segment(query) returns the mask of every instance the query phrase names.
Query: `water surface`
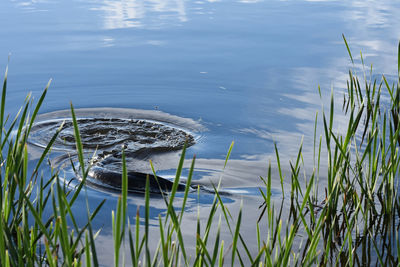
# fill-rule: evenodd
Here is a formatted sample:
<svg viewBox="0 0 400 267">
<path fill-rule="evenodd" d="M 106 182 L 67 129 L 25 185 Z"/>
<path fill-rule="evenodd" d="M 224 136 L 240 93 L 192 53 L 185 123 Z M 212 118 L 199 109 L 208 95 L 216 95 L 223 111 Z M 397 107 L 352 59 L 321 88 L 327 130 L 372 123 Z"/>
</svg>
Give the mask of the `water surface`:
<svg viewBox="0 0 400 267">
<path fill-rule="evenodd" d="M 252 239 L 259 201 L 257 188 L 261 183 L 259 176 L 266 176 L 269 160 L 274 158 L 273 142 L 277 142 L 283 161 L 287 162 L 295 156 L 302 136 L 304 135 L 306 164 L 312 169 L 312 142 L 315 113 L 322 107 L 317 89 L 320 84 L 323 96 L 329 96 L 332 86 L 341 98 L 350 62 L 341 35 L 345 34 L 356 59 L 356 68 L 360 68 L 358 51 L 362 50 L 367 65 L 373 63 L 377 78 L 382 74 L 392 77 L 396 72 L 397 45 L 400 34 L 400 4 L 394 1 L 244 1 L 186 1 L 72 0 L 6 0 L 0 2 L 0 60 L 4 70 L 10 53 L 7 112 L 15 114 L 29 90 L 37 98 L 49 79 L 54 79 L 41 112 L 45 113 L 68 109 L 71 101 L 76 108 L 123 108 L 162 112 L 178 118 L 187 118 L 201 124 L 204 129 L 198 142 L 188 150 L 188 159 L 194 154 L 198 156 L 196 179 L 206 183 L 220 179 L 227 149 L 234 139 L 235 145 L 228 166 L 223 175 L 223 186 L 237 192 L 226 198 L 235 211 L 242 198 L 250 222 L 242 229 Z M 107 240 L 110 229 L 110 210 L 115 208 L 116 193 L 89 189 L 88 198 L 93 205 L 104 198 L 108 199 L 106 207 L 99 216 L 98 226 L 103 226 L 103 239 Z M 159 159 L 159 170 L 166 176 L 172 177 L 180 155 L 166 159 Z M 162 201 L 153 200 L 152 205 L 153 219 L 164 212 Z M 141 197 L 131 196 L 131 217 L 135 216 L 137 206 L 144 205 Z M 199 200 L 205 210 L 213 197 L 206 194 Z M 198 200 L 193 196 L 192 207 L 196 206 Z M 276 188 L 280 187 L 279 181 L 274 181 Z"/>
</svg>

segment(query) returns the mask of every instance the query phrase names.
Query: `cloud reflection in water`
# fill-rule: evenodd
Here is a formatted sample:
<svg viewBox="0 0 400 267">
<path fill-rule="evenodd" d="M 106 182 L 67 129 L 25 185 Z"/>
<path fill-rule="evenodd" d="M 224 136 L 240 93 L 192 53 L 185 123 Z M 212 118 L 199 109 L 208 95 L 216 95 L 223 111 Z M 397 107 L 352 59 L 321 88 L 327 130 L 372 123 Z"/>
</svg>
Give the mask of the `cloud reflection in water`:
<svg viewBox="0 0 400 267">
<path fill-rule="evenodd" d="M 157 27 L 161 24 L 165 23 L 164 20 L 167 20 L 169 24 L 171 18 L 180 22 L 184 22 L 187 21 L 184 0 L 167 0 L 169 1 L 158 0 L 138 1 L 126 0 L 114 1 L 106 0 L 98 2 L 99 7 L 92 7 L 91 10 L 100 11 L 103 13 L 102 20 L 103 18 L 103 27 L 106 29 L 139 28 L 146 27 Z"/>
</svg>

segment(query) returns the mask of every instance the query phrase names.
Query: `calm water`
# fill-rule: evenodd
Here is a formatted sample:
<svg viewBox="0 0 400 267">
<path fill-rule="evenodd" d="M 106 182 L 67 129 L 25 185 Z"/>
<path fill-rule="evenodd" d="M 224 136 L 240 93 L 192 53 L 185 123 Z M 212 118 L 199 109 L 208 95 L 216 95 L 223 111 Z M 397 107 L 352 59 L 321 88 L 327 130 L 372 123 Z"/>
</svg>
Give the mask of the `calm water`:
<svg viewBox="0 0 400 267">
<path fill-rule="evenodd" d="M 205 183 L 219 178 L 227 149 L 234 139 L 235 145 L 228 167 L 223 176 L 223 187 L 233 192 L 226 200 L 235 211 L 242 199 L 249 221 L 242 230 L 252 239 L 260 200 L 257 196 L 260 175 L 266 176 L 268 160 L 273 158 L 273 140 L 277 143 L 285 163 L 294 156 L 303 135 L 306 147 L 310 148 L 315 113 L 322 106 L 317 89 L 320 84 L 323 94 L 329 96 L 331 86 L 340 93 L 344 88 L 350 63 L 341 34 L 345 34 L 355 56 L 361 49 L 368 65 L 373 63 L 376 74 L 394 75 L 396 71 L 397 46 L 400 35 L 400 3 L 393 1 L 270 1 L 244 0 L 240 1 L 128 0 L 2 0 L 0 4 L 0 67 L 4 70 L 11 52 L 7 109 L 8 113 L 15 113 L 29 91 L 37 98 L 49 79 L 54 79 L 41 113 L 68 109 L 70 101 L 77 108 L 130 108 L 158 112 L 191 120 L 202 125 L 197 144 L 188 151 L 189 156 L 195 153 L 198 158 L 196 179 Z M 93 205 L 104 198 L 109 199 L 97 222 L 97 227 L 103 227 L 102 244 L 106 251 L 111 241 L 110 218 L 111 209 L 115 209 L 116 194 L 89 188 L 88 197 Z M 159 159 L 158 169 L 166 176 L 172 175 L 179 159 L 177 155 L 166 160 Z M 162 200 L 153 199 L 152 218 L 164 213 Z M 136 206 L 144 205 L 141 197 L 131 196 L 130 201 L 131 218 L 136 212 Z M 213 196 L 205 194 L 201 198 L 202 208 L 206 209 Z M 197 210 L 198 197 L 193 197 L 191 203 L 193 211 Z M 104 264 L 113 259 L 104 253 Z M 193 212 L 193 219 L 188 215 L 188 221 L 195 220 L 198 212 Z"/>
</svg>

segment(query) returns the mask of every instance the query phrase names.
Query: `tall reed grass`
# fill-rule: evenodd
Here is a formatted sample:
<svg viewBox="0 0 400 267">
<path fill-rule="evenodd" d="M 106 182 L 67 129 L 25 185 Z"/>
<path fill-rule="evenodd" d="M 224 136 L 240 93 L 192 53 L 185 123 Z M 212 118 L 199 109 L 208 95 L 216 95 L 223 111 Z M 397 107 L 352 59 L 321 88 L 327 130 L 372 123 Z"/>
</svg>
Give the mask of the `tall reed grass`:
<svg viewBox="0 0 400 267">
<path fill-rule="evenodd" d="M 180 200 L 180 207 L 176 207 L 176 194 L 184 163 L 186 148 L 182 151 L 172 191 L 162 195 L 167 210 L 166 215 L 158 217 L 158 244 L 154 250 L 150 249 L 149 239 L 150 223 L 150 195 L 148 182 L 143 204 L 145 208 L 144 227 L 140 227 L 140 217 L 138 212 L 134 222 L 129 221 L 127 214 L 128 191 L 127 184 L 127 171 L 123 154 L 122 187 L 116 210 L 111 214 L 115 266 L 121 266 L 128 257 L 133 266 L 234 266 L 343 265 L 347 266 L 360 265 L 399 265 L 398 255 L 400 255 L 399 226 L 400 207 L 398 193 L 398 185 L 400 133 L 400 48 L 399 44 L 399 76 L 392 85 L 383 75 L 381 81 L 371 80 L 372 70 L 360 79 L 355 70 L 350 70 L 343 107 L 343 111 L 347 114 L 347 132 L 338 135 L 333 127 L 335 120 L 335 98 L 331 97 L 329 113 L 322 112 L 323 132 L 319 138 L 317 132 L 317 118 L 315 124 L 315 153 L 317 163 L 312 174 L 304 175 L 301 171 L 305 165 L 300 144 L 296 160 L 289 163 L 291 188 L 283 188 L 284 177 L 278 147 L 275 148 L 277 166 L 269 165 L 266 177 L 261 177 L 266 188 L 261 189 L 259 221 L 244 222 L 242 210 L 234 217 L 219 194 L 219 185 L 214 186 L 214 198 L 206 221 L 197 219 L 194 254 L 190 255 L 183 236 L 185 228 L 182 224 L 189 193 L 189 186 Z M 49 83 L 36 104 L 29 95 L 14 119 L 5 115 L 7 84 L 7 73 L 6 69 L 2 91 L 0 112 L 1 176 L 0 204 L 2 209 L 0 216 L 0 266 L 100 266 L 96 246 L 96 238 L 99 233 L 93 231 L 92 222 L 104 203 L 100 203 L 91 213 L 87 207 L 87 222 L 83 225 L 78 225 L 74 211 L 74 203 L 83 189 L 90 166 L 84 156 L 78 125 L 73 106 L 71 108 L 82 181 L 77 188 L 71 190 L 61 182 L 57 170 L 52 170 L 52 177 L 42 177 L 41 168 L 49 168 L 45 163 L 61 127 L 51 140 L 33 167 L 29 166 L 27 139 L 33 124 L 45 97 Z M 280 179 L 282 186 L 282 199 L 278 201 L 272 197 L 272 179 Z M 241 227 L 242 223 L 254 223 L 255 237 L 242 236 Z M 221 227 L 224 223 L 231 237 L 228 241 L 221 239 Z M 192 160 L 187 180 L 189 185 L 195 169 L 195 156 Z M 328 161 L 327 173 L 319 173 L 321 161 Z M 327 187 L 321 188 L 318 177 L 327 178 Z M 250 249 L 248 243 L 257 241 L 257 251 Z M 344 39 L 351 61 L 355 64 L 346 39 Z M 383 94 L 388 95 L 389 103 L 381 104 Z M 291 207 L 287 217 L 282 214 L 285 207 Z M 226 156 L 225 167 L 232 150 L 233 142 Z M 279 177 L 273 177 L 272 168 L 278 169 Z M 129 247 L 129 254 L 124 256 L 123 246 Z"/>
</svg>

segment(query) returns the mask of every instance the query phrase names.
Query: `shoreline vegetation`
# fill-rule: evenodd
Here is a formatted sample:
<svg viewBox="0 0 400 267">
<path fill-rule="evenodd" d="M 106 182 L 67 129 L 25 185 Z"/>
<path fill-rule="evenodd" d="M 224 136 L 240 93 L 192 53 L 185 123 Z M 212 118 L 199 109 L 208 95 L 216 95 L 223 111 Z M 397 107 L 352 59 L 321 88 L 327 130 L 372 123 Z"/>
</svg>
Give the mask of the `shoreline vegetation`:
<svg viewBox="0 0 400 267">
<path fill-rule="evenodd" d="M 127 214 L 128 198 L 126 166 L 122 168 L 122 188 L 116 209 L 111 213 L 114 254 L 114 266 L 121 266 L 128 258 L 134 266 L 294 266 L 322 265 L 358 266 L 381 265 L 394 266 L 399 264 L 400 246 L 399 231 L 400 201 L 398 196 L 400 159 L 400 47 L 399 43 L 398 66 L 398 80 L 391 85 L 383 75 L 381 81 L 371 80 L 372 68 L 360 78 L 354 71 L 350 70 L 343 105 L 347 120 L 347 129 L 344 134 L 337 134 L 333 128 L 335 122 L 334 99 L 331 95 L 329 113 L 322 112 L 323 133 L 317 133 L 317 117 L 315 122 L 314 141 L 316 164 L 312 173 L 304 176 L 302 168 L 308 162 L 303 162 L 301 144 L 295 161 L 289 162 L 291 173 L 286 178 L 282 173 L 279 149 L 275 146 L 277 167 L 269 164 L 267 177 L 261 177 L 265 187 L 260 190 L 259 220 L 254 222 L 244 222 L 241 209 L 234 218 L 218 193 L 218 185 L 214 186 L 215 196 L 206 221 L 197 220 L 194 254 L 189 254 L 183 237 L 184 227 L 182 223 L 189 192 L 189 186 L 180 199 L 180 207 L 173 206 L 185 158 L 185 147 L 182 152 L 171 193 L 162 195 L 167 212 L 164 217 L 159 216 L 159 238 L 155 251 L 150 249 L 148 236 L 150 231 L 149 214 L 150 193 L 147 187 L 144 199 L 145 217 L 141 218 L 137 215 L 134 222 L 129 221 Z M 52 170 L 52 177 L 43 177 L 39 169 L 45 165 L 53 143 L 61 127 L 47 145 L 35 166 L 28 168 L 29 158 L 27 140 L 50 83 L 35 104 L 29 95 L 14 119 L 5 115 L 7 76 L 6 70 L 2 90 L 0 111 L 1 177 L 0 203 L 2 210 L 0 217 L 0 266 L 100 266 L 96 245 L 96 237 L 100 234 L 92 229 L 92 222 L 103 205 L 104 201 L 94 208 L 87 205 L 87 222 L 83 225 L 78 225 L 73 207 L 78 196 L 84 189 L 85 181 L 90 167 L 84 155 L 76 117 L 71 103 L 71 109 L 77 150 L 82 181 L 73 191 L 61 182 L 57 170 Z M 280 179 L 282 186 L 282 196 L 280 201 L 271 197 L 272 179 Z M 250 239 L 242 235 L 240 230 L 243 223 L 254 223 L 255 235 Z M 230 240 L 221 240 L 221 219 L 231 236 Z M 190 185 L 195 165 L 195 156 L 192 161 L 187 180 Z M 319 174 L 321 161 L 328 161 L 327 173 Z M 258 251 L 251 251 L 246 242 L 257 242 Z M 319 187 L 319 177 L 327 179 L 325 188 Z M 283 179 L 290 179 L 291 188 L 283 188 Z M 287 218 L 282 215 L 284 207 L 291 207 Z M 351 61 L 355 63 L 346 40 L 343 36 Z M 272 168 L 277 168 L 280 177 L 272 177 Z M 233 142 L 224 161 L 226 167 L 232 148 Z M 45 216 L 45 209 L 53 211 L 51 216 Z M 125 248 L 129 248 L 129 254 L 123 255 Z M 389 99 L 383 105 L 383 95 Z M 363 55 L 360 62 L 364 67 Z"/>
</svg>

